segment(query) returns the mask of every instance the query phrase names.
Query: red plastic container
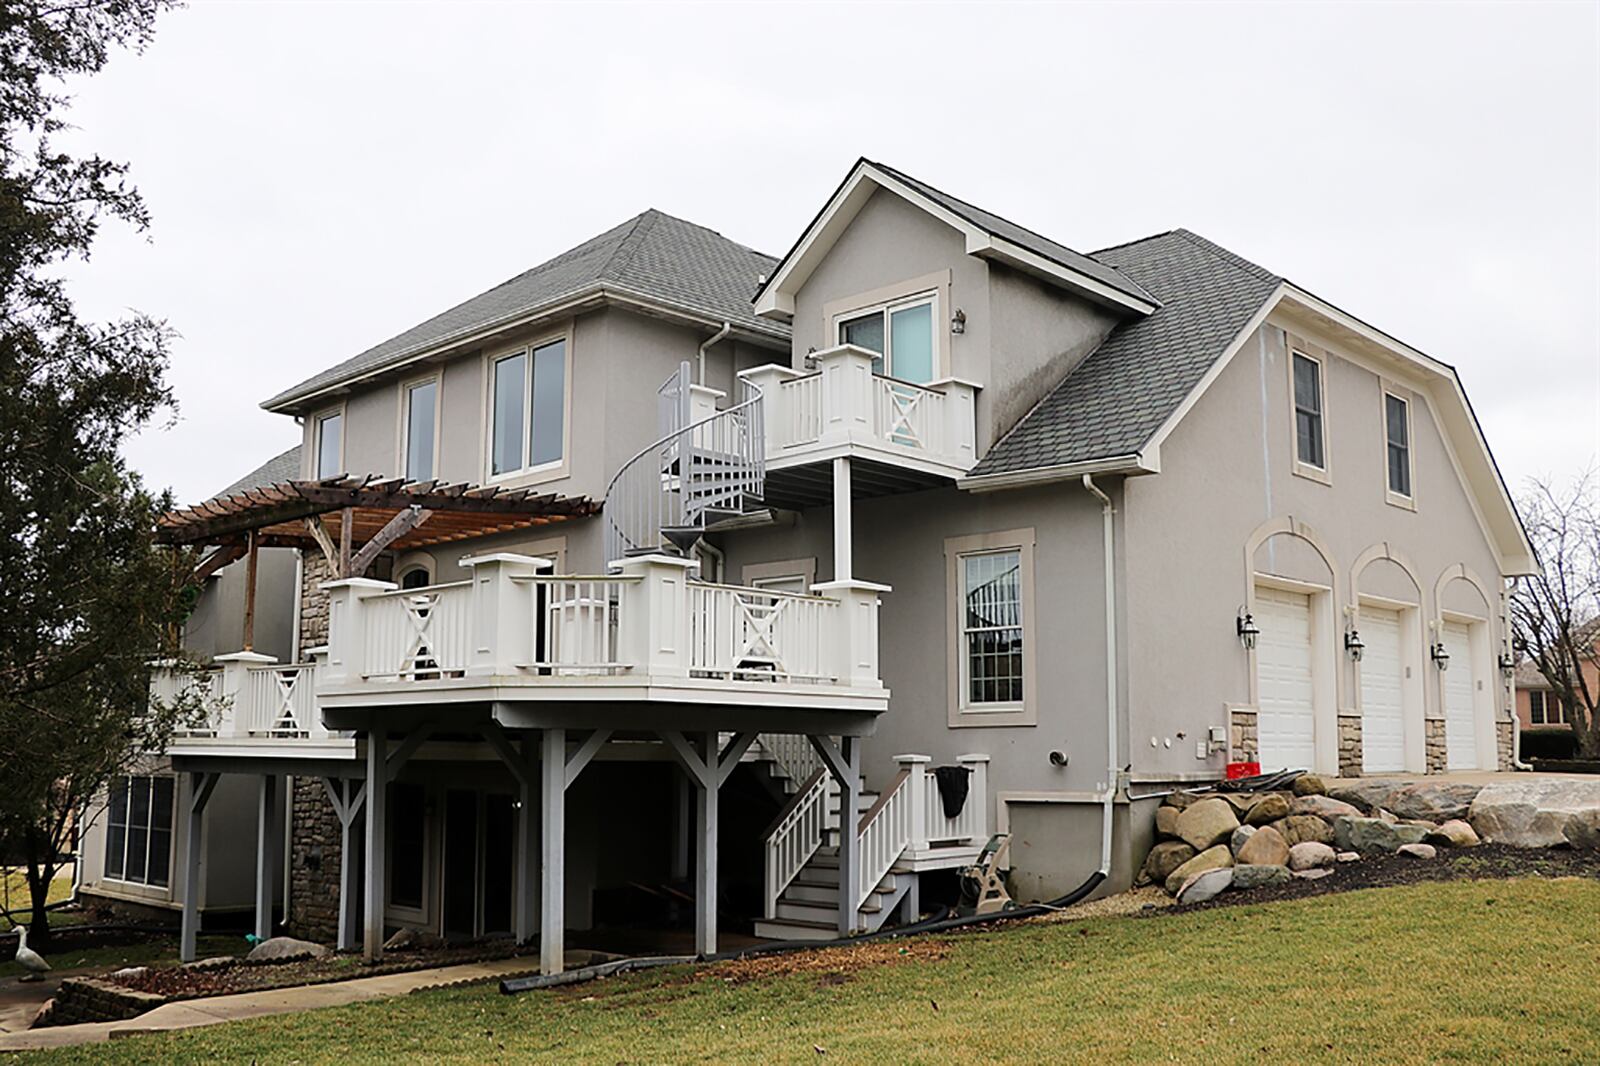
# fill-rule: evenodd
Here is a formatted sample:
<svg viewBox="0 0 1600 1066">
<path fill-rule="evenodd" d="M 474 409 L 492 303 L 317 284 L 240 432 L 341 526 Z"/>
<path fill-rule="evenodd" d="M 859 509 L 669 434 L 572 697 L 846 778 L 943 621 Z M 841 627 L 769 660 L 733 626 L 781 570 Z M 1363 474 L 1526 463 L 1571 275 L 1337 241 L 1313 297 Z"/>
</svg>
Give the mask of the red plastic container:
<svg viewBox="0 0 1600 1066">
<path fill-rule="evenodd" d="M 1231 762 L 1226 765 L 1226 780 L 1234 780 L 1258 776 L 1261 774 L 1260 762 Z"/>
</svg>

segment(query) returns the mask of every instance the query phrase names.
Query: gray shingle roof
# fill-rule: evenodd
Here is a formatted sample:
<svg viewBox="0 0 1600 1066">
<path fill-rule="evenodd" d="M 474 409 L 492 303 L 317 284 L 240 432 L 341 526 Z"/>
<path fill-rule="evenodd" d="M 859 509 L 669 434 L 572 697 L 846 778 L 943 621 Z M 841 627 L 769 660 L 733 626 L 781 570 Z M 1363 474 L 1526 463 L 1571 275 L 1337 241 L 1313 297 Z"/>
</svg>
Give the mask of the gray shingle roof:
<svg viewBox="0 0 1600 1066">
<path fill-rule="evenodd" d="M 1182 229 L 1096 252 L 1093 257 L 1148 289 L 1163 305 L 1150 316 L 1118 326 L 1102 344 L 997 443 L 970 473 L 973 478 L 1136 454 L 1195 387 L 1237 334 L 1278 287 L 1283 279 L 1200 237 Z"/>
<path fill-rule="evenodd" d="M 989 233 L 1026 249 L 1051 261 L 1089 276 L 1124 294 L 1138 299 L 1157 302 L 1157 297 L 1113 264 L 1075 251 L 1035 232 L 935 188 L 892 167 L 869 160 L 863 161 L 895 178 L 952 213 Z"/>
<path fill-rule="evenodd" d="M 269 460 L 220 491 L 213 498 L 224 497 L 257 488 L 300 478 L 302 467 L 302 449 L 299 444 Z"/>
<path fill-rule="evenodd" d="M 754 315 L 751 301 L 760 276 L 771 272 L 777 260 L 729 240 L 712 231 L 655 210 L 647 210 L 629 221 L 397 335 L 270 398 L 263 407 L 275 408 L 498 323 L 603 287 L 625 289 L 678 309 L 775 337 L 787 337 L 787 329 Z"/>
</svg>

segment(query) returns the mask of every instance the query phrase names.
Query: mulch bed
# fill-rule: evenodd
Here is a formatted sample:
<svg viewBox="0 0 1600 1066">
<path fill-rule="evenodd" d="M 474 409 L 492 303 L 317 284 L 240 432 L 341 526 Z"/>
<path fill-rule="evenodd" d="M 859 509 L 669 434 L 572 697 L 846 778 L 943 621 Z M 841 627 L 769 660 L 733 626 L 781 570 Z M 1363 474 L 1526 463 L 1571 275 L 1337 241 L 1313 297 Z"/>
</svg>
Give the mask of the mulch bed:
<svg viewBox="0 0 1600 1066">
<path fill-rule="evenodd" d="M 1330 876 L 1311 881 L 1295 879 L 1283 884 L 1244 891 L 1226 891 L 1208 902 L 1154 910 L 1148 913 L 1186 912 L 1208 907 L 1242 905 L 1310 897 L 1345 891 L 1443 881 L 1505 879 L 1523 877 L 1575 877 L 1600 878 L 1600 852 L 1575 850 L 1567 848 L 1533 849 L 1494 844 L 1484 844 L 1469 848 L 1439 847 L 1437 857 L 1431 860 L 1399 855 L 1369 855 L 1356 862 L 1337 865 Z"/>
<path fill-rule="evenodd" d="M 194 969 L 178 965 L 152 966 L 137 976 L 114 979 L 113 983 L 127 988 L 166 996 L 172 1001 L 326 983 L 513 957 L 528 952 L 507 943 L 470 945 L 390 952 L 380 964 L 368 965 L 358 956 L 347 955 L 283 962 L 248 963 L 241 959 L 217 969 Z M 530 958 L 530 967 L 537 968 L 536 951 Z"/>
</svg>

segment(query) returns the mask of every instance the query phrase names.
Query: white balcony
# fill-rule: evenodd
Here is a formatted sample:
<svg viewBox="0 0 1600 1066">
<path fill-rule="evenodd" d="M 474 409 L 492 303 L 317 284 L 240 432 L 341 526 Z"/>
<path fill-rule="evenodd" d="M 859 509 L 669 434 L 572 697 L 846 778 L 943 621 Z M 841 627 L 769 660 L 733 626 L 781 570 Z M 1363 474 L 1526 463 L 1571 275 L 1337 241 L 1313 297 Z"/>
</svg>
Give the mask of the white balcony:
<svg viewBox="0 0 1600 1066">
<path fill-rule="evenodd" d="M 846 456 L 916 476 L 953 479 L 967 473 L 976 462 L 975 402 L 977 385 L 952 378 L 922 386 L 873 373 L 873 352 L 846 344 L 814 355 L 818 370 L 808 374 L 772 364 L 743 372 L 739 376 L 762 391 L 766 464 L 769 475 Z"/>
<path fill-rule="evenodd" d="M 258 752 L 267 749 L 291 749 L 297 753 L 340 758 L 354 758 L 353 740 L 326 729 L 314 695 L 319 667 L 316 662 L 278 663 L 270 656 L 250 652 L 241 652 L 215 657 L 214 666 L 199 672 L 180 669 L 172 664 L 155 664 L 151 677 L 151 698 L 168 703 L 193 696 L 203 709 L 203 718 L 179 728 L 169 746 L 167 754 L 180 755 Z"/>
<path fill-rule="evenodd" d="M 661 555 L 636 556 L 620 562 L 620 574 L 601 576 L 554 576 L 539 573 L 549 564 L 540 558 L 500 553 L 465 559 L 471 579 L 411 590 L 364 578 L 330 582 L 330 642 L 327 662 L 317 677 L 318 700 L 324 708 L 549 700 L 711 704 L 882 712 L 889 697 L 878 675 L 878 605 L 883 586 L 851 581 L 816 586 L 814 595 L 802 595 L 698 582 L 685 559 Z"/>
</svg>

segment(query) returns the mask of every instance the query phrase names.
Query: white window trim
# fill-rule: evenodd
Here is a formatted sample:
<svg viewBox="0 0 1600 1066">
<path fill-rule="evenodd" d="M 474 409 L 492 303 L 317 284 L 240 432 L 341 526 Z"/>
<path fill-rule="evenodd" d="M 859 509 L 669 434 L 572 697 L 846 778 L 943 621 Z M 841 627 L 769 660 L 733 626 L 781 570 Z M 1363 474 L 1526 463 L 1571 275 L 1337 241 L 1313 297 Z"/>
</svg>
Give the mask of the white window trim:
<svg viewBox="0 0 1600 1066">
<path fill-rule="evenodd" d="M 1037 690 L 1034 648 L 1037 637 L 1035 618 L 1035 578 L 1034 561 L 1035 529 L 1027 528 L 948 538 L 944 540 L 947 592 L 947 656 L 948 724 L 951 728 L 1033 726 L 1037 724 Z M 1022 596 L 1023 662 L 1023 699 L 1020 704 L 971 705 L 966 698 L 962 619 L 963 615 L 961 561 L 965 556 L 1010 550 L 1020 554 L 1019 588 Z"/>
<path fill-rule="evenodd" d="M 949 328 L 951 272 L 946 269 L 826 303 L 823 308 L 828 348 L 838 343 L 841 322 L 876 311 L 884 312 L 932 300 L 933 365 L 931 381 L 939 381 L 952 377 Z M 884 359 L 885 376 L 893 377 L 892 351 L 886 351 Z M 889 322 L 885 320 L 885 349 L 892 349 Z"/>
<path fill-rule="evenodd" d="M 347 446 L 349 432 L 346 403 L 342 402 L 338 405 L 322 409 L 313 414 L 310 420 L 310 443 L 309 454 L 306 465 L 306 477 L 314 481 L 322 476 L 318 468 L 321 449 L 322 424 L 326 419 L 336 416 L 340 417 L 341 427 L 339 449 L 339 473 L 349 473 L 346 460 Z"/>
<path fill-rule="evenodd" d="M 570 474 L 574 351 L 572 327 L 570 323 L 560 329 L 512 344 L 484 351 L 482 367 L 482 411 L 481 468 L 485 484 L 518 487 L 558 480 Z M 493 473 L 493 395 L 495 366 L 499 361 L 520 354 L 529 355 L 526 370 L 525 417 L 519 457 L 526 464 L 532 423 L 532 351 L 564 340 L 564 374 L 562 457 L 559 461 L 532 466 L 525 466 L 499 474 Z"/>
<path fill-rule="evenodd" d="M 762 583 L 793 579 L 800 579 L 807 593 L 815 582 L 817 561 L 815 557 L 808 557 L 770 562 L 745 564 L 741 571 L 741 585 L 751 588 L 765 587 Z"/>
<path fill-rule="evenodd" d="M 1331 486 L 1331 443 L 1329 429 L 1330 424 L 1326 364 L 1325 358 L 1312 352 L 1309 346 L 1291 339 L 1287 364 L 1290 450 L 1293 474 Z M 1299 452 L 1298 429 L 1298 415 L 1295 391 L 1294 368 L 1296 355 L 1316 364 L 1320 405 L 1320 422 L 1323 465 L 1319 467 L 1301 459 Z"/>
<path fill-rule="evenodd" d="M 434 384 L 435 392 L 431 463 L 433 478 L 438 478 L 440 450 L 443 394 L 441 373 L 436 372 L 402 380 L 398 385 L 398 404 L 396 455 L 396 476 L 409 477 L 408 453 L 410 422 L 410 394 L 413 389 L 428 384 Z"/>
<path fill-rule="evenodd" d="M 170 895 L 174 889 L 173 883 L 178 846 L 177 833 L 177 814 L 180 804 L 179 779 L 173 774 L 131 772 L 114 775 L 111 780 L 112 786 L 120 779 L 130 781 L 141 776 L 152 780 L 152 808 L 154 780 L 163 777 L 171 779 L 173 783 L 171 823 L 168 828 L 168 851 L 166 881 L 162 885 L 148 881 L 149 831 L 151 821 L 146 822 L 146 880 L 142 881 L 110 875 L 105 853 L 110 843 L 110 817 L 111 799 L 108 786 L 105 829 L 105 844 L 102 848 L 102 881 L 149 893 Z M 123 871 L 127 869 L 126 834 L 124 844 Z M 131 810 L 131 796 L 129 802 Z"/>
<path fill-rule="evenodd" d="M 1567 724 L 1563 706 L 1551 690 L 1537 689 L 1529 689 L 1529 723 L 1534 726 L 1563 726 Z M 1534 713 L 1533 700 L 1535 696 L 1540 697 L 1540 707 L 1538 712 L 1542 720 L 1536 722 L 1533 717 Z M 1555 709 L 1555 719 L 1552 721 L 1551 712 L 1552 703 Z"/>
<path fill-rule="evenodd" d="M 1383 467 L 1382 473 L 1385 499 L 1388 504 L 1416 512 L 1416 474 L 1414 420 L 1412 414 L 1414 400 L 1410 391 L 1387 379 L 1380 379 L 1380 425 Z M 1405 404 L 1406 455 L 1408 467 L 1408 479 L 1411 491 L 1409 495 L 1396 492 L 1389 484 L 1388 455 L 1388 413 L 1387 400 L 1391 396 Z"/>
</svg>

